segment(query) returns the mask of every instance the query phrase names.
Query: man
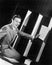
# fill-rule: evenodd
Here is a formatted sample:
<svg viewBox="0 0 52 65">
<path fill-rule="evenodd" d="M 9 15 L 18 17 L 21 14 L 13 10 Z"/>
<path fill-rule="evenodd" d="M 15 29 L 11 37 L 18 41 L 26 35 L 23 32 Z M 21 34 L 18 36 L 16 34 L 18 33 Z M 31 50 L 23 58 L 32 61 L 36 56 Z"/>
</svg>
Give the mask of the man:
<svg viewBox="0 0 52 65">
<path fill-rule="evenodd" d="M 10 24 L 3 26 L 0 30 L 0 36 L 1 34 L 0 39 L 4 38 L 3 39 L 3 40 L 1 44 L 2 48 L 1 46 L 2 50 L 2 54 L 10 58 L 12 58 L 19 59 L 20 57 L 20 53 L 15 50 L 15 49 L 11 47 L 12 42 L 16 37 L 18 34 L 19 34 L 28 38 L 32 40 L 33 40 L 33 37 L 30 35 L 23 32 L 19 30 L 18 29 L 19 24 L 20 26 L 21 20 L 20 16 L 14 15 L 12 19 L 12 22 Z"/>
</svg>

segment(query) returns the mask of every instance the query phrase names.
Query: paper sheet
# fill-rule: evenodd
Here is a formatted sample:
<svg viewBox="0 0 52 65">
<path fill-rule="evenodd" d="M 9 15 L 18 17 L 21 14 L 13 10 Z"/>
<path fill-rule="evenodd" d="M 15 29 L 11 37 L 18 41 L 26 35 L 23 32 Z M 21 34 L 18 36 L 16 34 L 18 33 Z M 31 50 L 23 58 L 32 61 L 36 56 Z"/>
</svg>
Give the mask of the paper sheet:
<svg viewBox="0 0 52 65">
<path fill-rule="evenodd" d="M 45 40 L 47 33 L 48 35 L 49 29 L 49 28 L 43 25 L 42 24 L 39 34 L 40 35 L 39 38 L 44 41 L 44 38 Z"/>
</svg>

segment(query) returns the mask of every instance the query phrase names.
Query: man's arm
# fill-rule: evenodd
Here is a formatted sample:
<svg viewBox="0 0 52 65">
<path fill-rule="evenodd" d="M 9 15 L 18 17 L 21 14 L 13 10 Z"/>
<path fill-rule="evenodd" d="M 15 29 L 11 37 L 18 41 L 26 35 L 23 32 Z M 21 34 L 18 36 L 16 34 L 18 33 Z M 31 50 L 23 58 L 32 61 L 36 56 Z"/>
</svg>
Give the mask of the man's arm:
<svg viewBox="0 0 52 65">
<path fill-rule="evenodd" d="M 33 40 L 33 36 L 31 36 L 31 35 L 26 33 L 19 30 L 18 29 L 18 34 L 20 34 L 20 35 L 28 38 L 29 39 Z"/>
<path fill-rule="evenodd" d="M 0 39 L 6 35 L 7 33 L 1 29 L 0 30 Z"/>
<path fill-rule="evenodd" d="M 0 39 L 6 35 L 7 35 L 7 25 L 4 25 L 6 26 L 1 27 L 0 32 Z"/>
</svg>

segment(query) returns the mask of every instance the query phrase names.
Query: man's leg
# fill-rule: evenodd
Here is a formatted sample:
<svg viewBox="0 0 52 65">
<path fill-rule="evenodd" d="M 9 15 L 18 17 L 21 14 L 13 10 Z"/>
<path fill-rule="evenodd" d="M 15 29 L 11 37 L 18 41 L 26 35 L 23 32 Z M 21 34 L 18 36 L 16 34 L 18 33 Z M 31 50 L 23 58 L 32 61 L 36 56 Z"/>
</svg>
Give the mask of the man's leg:
<svg viewBox="0 0 52 65">
<path fill-rule="evenodd" d="M 20 55 L 16 50 L 12 48 L 13 49 L 7 48 L 9 49 L 5 49 L 3 54 L 8 57 L 16 59 L 20 59 Z"/>
</svg>

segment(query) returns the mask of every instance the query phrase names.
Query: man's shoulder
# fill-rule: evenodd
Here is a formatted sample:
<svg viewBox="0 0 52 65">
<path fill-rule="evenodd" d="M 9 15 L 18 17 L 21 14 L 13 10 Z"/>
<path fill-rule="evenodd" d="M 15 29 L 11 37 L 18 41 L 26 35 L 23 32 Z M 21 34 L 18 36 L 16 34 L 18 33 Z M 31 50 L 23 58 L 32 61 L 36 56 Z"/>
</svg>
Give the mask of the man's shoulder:
<svg viewBox="0 0 52 65">
<path fill-rule="evenodd" d="M 8 26 L 9 25 L 5 25 L 0 29 L 5 30 L 7 30 Z"/>
</svg>

